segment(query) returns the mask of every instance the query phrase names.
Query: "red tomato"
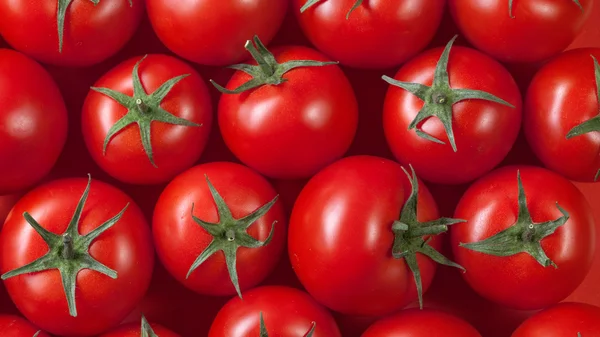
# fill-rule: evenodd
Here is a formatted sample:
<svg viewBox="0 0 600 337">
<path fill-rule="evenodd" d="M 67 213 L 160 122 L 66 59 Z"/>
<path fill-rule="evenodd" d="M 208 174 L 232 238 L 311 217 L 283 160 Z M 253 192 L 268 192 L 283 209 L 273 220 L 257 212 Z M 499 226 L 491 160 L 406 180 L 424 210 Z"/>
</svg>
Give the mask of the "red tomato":
<svg viewBox="0 0 600 337">
<path fill-rule="evenodd" d="M 565 52 L 544 65 L 535 76 L 528 89 L 526 97 L 524 123 L 525 134 L 534 152 L 547 167 L 572 180 L 590 182 L 595 180 L 600 169 L 600 137 L 596 131 L 600 131 L 599 117 L 600 109 L 600 65 L 595 66 L 594 57 L 600 60 L 600 48 L 583 48 Z M 575 136 L 570 134 L 574 128 L 581 125 L 586 133 Z M 595 70 L 596 66 L 598 72 L 596 76 Z"/>
<path fill-rule="evenodd" d="M 154 30 L 164 45 L 180 57 L 205 65 L 219 66 L 228 65 L 242 61 L 248 57 L 243 48 L 245 41 L 257 35 L 267 44 L 276 34 L 284 19 L 289 1 L 275 0 L 223 0 L 219 1 L 209 0 L 178 0 L 176 7 L 171 0 L 146 0 L 147 11 Z"/>
<path fill-rule="evenodd" d="M 2 106 L 0 116 L 0 195 L 16 192 L 31 186 L 38 182 L 51 170 L 59 156 L 66 141 L 67 133 L 67 111 L 60 92 L 55 82 L 42 66 L 31 59 L 20 53 L 6 49 L 0 49 L 0 106 Z M 1 8 L 6 2 L 0 4 L 0 16 L 5 15 Z"/>
<path fill-rule="evenodd" d="M 35 337 L 50 337 L 46 332 L 41 331 L 26 320 L 18 316 L 10 315 L 0 315 L 0 336 L 5 337 Z M 39 333 L 36 335 L 34 334 Z"/>
<path fill-rule="evenodd" d="M 0 2 L 0 35 L 14 48 L 42 62 L 56 65 L 81 67 L 98 63 L 117 53 L 133 35 L 138 27 L 144 12 L 144 4 L 142 0 L 107 0 L 97 1 L 91 0 L 44 1 L 16 0 Z M 62 21 L 57 18 L 62 11 L 64 26 L 61 30 L 58 24 Z M 62 10 L 59 4 L 64 4 Z"/>
<path fill-rule="evenodd" d="M 316 3 L 301 13 L 301 9 L 313 0 L 293 0 L 293 9 L 304 33 L 313 45 L 331 58 L 351 67 L 366 68 L 387 68 L 399 65 L 415 55 L 429 44 L 439 27 L 445 7 L 445 0 L 425 0 L 406 3 L 402 1 L 364 1 L 350 12 L 357 0 L 325 0 Z"/>
<path fill-rule="evenodd" d="M 96 82 L 86 98 L 83 108 L 82 127 L 84 138 L 89 151 L 98 165 L 112 176 L 126 183 L 141 184 L 151 184 L 167 182 L 179 173 L 192 166 L 200 157 L 207 143 L 212 124 L 212 107 L 207 87 L 201 76 L 189 65 L 173 57 L 159 54 L 153 54 L 146 57 L 135 57 L 119 64 Z M 138 74 L 139 81 L 132 74 Z"/>
<path fill-rule="evenodd" d="M 0 234 L 0 270 L 9 295 L 22 314 L 34 324 L 53 334 L 64 336 L 86 336 L 95 335 L 115 326 L 129 313 L 142 298 L 150 282 L 153 264 L 153 253 L 150 230 L 140 210 L 132 199 L 119 190 L 105 183 L 94 181 L 86 188 L 86 179 L 70 178 L 50 182 L 29 192 L 15 205 Z M 33 261 L 40 261 L 37 269 Z M 37 270 L 37 272 L 24 273 L 28 270 Z M 34 269 L 25 269 L 27 265 Z M 63 268 L 62 273 L 56 268 Z M 73 301 L 68 304 L 68 297 Z"/>
<path fill-rule="evenodd" d="M 455 210 L 455 217 L 468 221 L 451 228 L 451 241 L 455 259 L 468 270 L 463 276 L 472 288 L 482 296 L 490 300 L 515 309 L 528 310 L 540 309 L 563 300 L 577 288 L 589 271 L 595 250 L 594 221 L 590 206 L 583 195 L 570 181 L 546 169 L 530 166 L 501 168 L 476 181 L 464 194 Z M 523 192 L 522 196 L 518 182 L 522 180 Z"/>
<path fill-rule="evenodd" d="M 394 155 L 403 165 L 412 164 L 421 178 L 433 182 L 447 184 L 457 184 L 472 181 L 495 167 L 506 157 L 516 140 L 520 129 L 521 119 L 521 96 L 517 85 L 511 75 L 500 63 L 475 50 L 458 46 L 452 47 L 453 39 L 444 48 L 437 48 L 426 51 L 402 66 L 393 79 L 383 77 L 390 85 L 385 99 L 383 117 L 385 136 Z M 445 68 L 449 77 L 434 76 L 436 69 L 442 74 Z M 411 92 L 398 86 L 403 84 Z M 490 93 L 496 101 L 491 101 Z"/>
<path fill-rule="evenodd" d="M 261 322 L 261 314 L 269 337 L 306 337 L 314 324 L 314 331 L 311 337 L 341 337 L 339 330 L 331 314 L 317 303 L 307 294 L 294 288 L 279 286 L 263 286 L 246 292 L 243 301 L 239 298 L 233 298 L 223 306 L 217 315 L 208 333 L 208 337 L 249 337 L 264 336 L 260 334 Z"/>
<path fill-rule="evenodd" d="M 168 337 L 180 337 L 179 335 L 164 327 L 160 325 L 156 324 L 151 324 L 143 317 L 141 325 L 138 323 L 130 323 L 116 328 L 99 336 L 100 337 Z"/>
<path fill-rule="evenodd" d="M 574 336 L 589 337 L 600 336 L 600 308 L 595 306 L 583 303 L 563 302 L 548 308 L 534 315 L 522 323 L 512 335 L 512 337 L 559 337 Z"/>
<path fill-rule="evenodd" d="M 187 287 L 199 293 L 213 295 L 231 295 L 253 287 L 265 279 L 278 263 L 285 245 L 286 235 L 286 216 L 282 203 L 276 200 L 276 192 L 267 180 L 257 173 L 242 165 L 228 162 L 214 162 L 196 166 L 179 175 L 165 188 L 158 201 L 154 210 L 153 231 L 157 253 L 166 268 L 176 279 Z M 210 182 L 218 195 L 213 195 L 207 181 Z M 239 283 L 239 289 L 234 288 L 234 283 Z"/>
<path fill-rule="evenodd" d="M 18 200 L 20 196 L 19 194 L 11 194 L 9 195 L 4 195 L 0 196 L 0 229 L 1 229 L 4 222 L 10 211 L 14 205 Z"/>
<path fill-rule="evenodd" d="M 478 49 L 492 56 L 501 61 L 510 62 L 530 62 L 541 61 L 561 52 L 569 46 L 580 33 L 591 12 L 593 0 L 522 0 L 518 1 L 500 0 L 449 0 L 449 8 L 458 27 L 470 43 Z M 512 9 L 509 9 L 509 3 L 513 3 Z"/>
</svg>

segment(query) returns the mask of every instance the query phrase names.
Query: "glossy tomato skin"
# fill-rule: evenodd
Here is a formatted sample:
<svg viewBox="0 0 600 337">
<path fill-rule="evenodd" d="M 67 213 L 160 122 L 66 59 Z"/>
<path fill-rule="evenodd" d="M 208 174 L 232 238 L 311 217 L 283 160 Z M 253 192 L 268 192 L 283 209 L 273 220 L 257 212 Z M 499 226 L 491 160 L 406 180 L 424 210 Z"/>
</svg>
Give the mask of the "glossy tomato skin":
<svg viewBox="0 0 600 337">
<path fill-rule="evenodd" d="M 277 194 L 269 182 L 257 173 L 242 165 L 228 162 L 213 162 L 196 166 L 184 172 L 171 181 L 162 193 L 155 207 L 153 221 L 153 232 L 157 253 L 166 268 L 176 279 L 187 287 L 201 294 L 216 295 L 232 295 L 236 293 L 226 267 L 224 255 L 221 251 L 210 257 L 186 278 L 188 272 L 193 263 L 214 237 L 199 226 L 191 217 L 191 208 L 194 203 L 194 215 L 202 220 L 214 223 L 219 221 L 216 207 L 205 179 L 205 174 L 230 208 L 234 218 L 239 219 L 251 213 L 273 199 Z M 277 221 L 271 243 L 259 248 L 248 248 L 240 247 L 237 252 L 237 271 L 242 292 L 257 285 L 267 277 L 280 260 L 286 242 L 286 215 L 281 201 L 277 201 L 266 214 L 249 227 L 248 234 L 263 242 L 268 236 L 274 221 Z"/>
<path fill-rule="evenodd" d="M 320 2 L 301 13 L 300 9 L 308 0 L 293 0 L 293 10 L 306 37 L 321 51 L 332 59 L 350 67 L 363 68 L 383 69 L 399 65 L 415 55 L 429 44 L 433 38 L 440 24 L 446 5 L 446 0 L 430 0 L 411 2 L 377 0 L 365 2 L 353 11 L 347 20 L 346 15 L 357 0 L 328 0 Z"/>
<path fill-rule="evenodd" d="M 101 62 L 118 52 L 129 40 L 133 35 L 138 27 L 144 12 L 144 0 L 132 0 L 132 6 L 125 0 L 100 1 L 96 4 L 89 0 L 73 0 L 67 9 L 65 21 L 62 53 L 59 50 L 59 42 L 57 26 L 57 11 L 58 1 L 41 1 L 18 0 L 0 2 L 0 34 L 13 48 L 22 52 L 41 62 L 61 66 L 72 66 L 79 67 L 88 66 Z"/>
<path fill-rule="evenodd" d="M 566 49 L 573 40 L 578 36 L 590 14 L 593 4 L 593 0 L 580 0 L 582 11 L 573 0 L 558 1 L 538 0 L 528 0 L 514 1 L 512 9 L 513 19 L 509 15 L 509 0 L 490 0 L 486 1 L 472 0 L 449 0 L 449 8 L 455 22 L 462 33 L 473 46 L 501 61 L 516 63 L 541 61 L 557 54 Z"/>
<path fill-rule="evenodd" d="M 600 48 L 582 48 L 565 52 L 544 65 L 537 73 L 528 87 L 525 104 L 524 127 L 528 142 L 535 153 L 545 166 L 572 180 L 586 182 L 593 182 L 600 165 L 600 159 L 598 155 L 600 148 L 600 139 L 595 131 L 569 139 L 565 138 L 572 128 L 598 115 L 600 108 L 597 96 L 597 89 L 592 55 L 600 60 Z"/>
<path fill-rule="evenodd" d="M 30 58 L 18 52 L 7 49 L 0 49 L 0 104 L 2 108 L 0 115 L 0 195 L 16 192 L 32 186 L 49 173 L 59 156 L 66 141 L 67 133 L 67 111 L 61 94 L 55 82 L 43 67 Z"/>
<path fill-rule="evenodd" d="M 203 153 L 212 127 L 212 105 L 207 86 L 200 74 L 189 65 L 171 56 L 159 54 L 150 54 L 139 64 L 139 75 L 145 91 L 150 94 L 171 78 L 186 74 L 190 75 L 177 83 L 159 106 L 173 115 L 201 125 L 200 127 L 169 124 L 157 121 L 151 123 L 151 140 L 154 159 L 157 167 L 153 167 L 142 145 L 139 126 L 135 122 L 113 136 L 108 144 L 105 156 L 103 152 L 104 140 L 110 129 L 117 121 L 127 114 L 127 109 L 110 97 L 91 89 L 84 102 L 82 120 L 82 131 L 87 147 L 95 162 L 105 171 L 120 181 L 135 184 L 154 184 L 166 182 L 194 164 Z M 133 96 L 132 70 L 141 57 L 134 57 L 119 64 L 95 82 L 94 87 L 104 87 L 119 91 L 129 96 Z"/>
<path fill-rule="evenodd" d="M 411 185 L 401 166 L 391 160 L 370 156 L 351 156 L 340 160 L 322 170 L 307 183 L 295 203 L 290 221 L 288 240 L 289 255 L 295 272 L 306 289 L 316 300 L 331 309 L 345 314 L 359 316 L 376 316 L 388 314 L 400 309 L 418 298 L 412 273 L 404 261 L 392 257 L 391 252 L 394 236 L 391 229 L 394 221 L 398 220 L 404 203 L 410 195 Z M 438 216 L 435 201 L 425 186 L 420 182 L 419 188 L 417 216 L 419 221 L 435 220 Z M 424 293 L 431 283 L 436 267 L 435 263 L 427 257 L 417 253 L 417 257 L 422 277 Z M 438 250 L 442 241 L 437 235 L 429 243 Z"/>
<path fill-rule="evenodd" d="M 119 324 L 143 297 L 149 285 L 152 273 L 154 256 L 149 227 L 139 208 L 131 198 L 111 185 L 93 179 L 79 225 L 79 233 L 85 235 L 118 213 L 129 203 L 128 208 L 118 222 L 99 237 L 90 245 L 90 252 L 92 257 L 117 272 L 118 277 L 114 280 L 107 276 L 88 269 L 78 272 L 76 293 L 77 317 L 70 316 L 59 272 L 55 269 L 31 274 L 25 274 L 6 279 L 4 283 L 11 298 L 21 313 L 31 322 L 52 334 L 64 336 L 89 336 L 98 334 Z M 81 178 L 68 178 L 53 181 L 35 188 L 18 201 L 9 215 L 0 234 L 0 271 L 4 273 L 27 264 L 48 252 L 48 246 L 34 229 L 23 219 L 23 213 L 28 212 L 43 228 L 60 235 L 65 231 L 88 181 Z"/>
<path fill-rule="evenodd" d="M 221 96 L 218 109 L 218 123 L 225 143 L 235 156 L 245 164 L 268 177 L 284 179 L 307 178 L 345 154 L 354 139 L 358 122 L 358 106 L 351 84 L 337 64 L 317 67 L 302 67 L 291 70 L 282 76 L 288 81 L 278 85 L 265 85 L 253 90 L 239 94 L 225 94 Z M 329 61 L 320 53 L 307 47 L 291 46 L 274 49 L 272 52 L 279 63 L 295 60 Z M 238 71 L 232 77 L 227 85 L 227 89 L 234 89 L 251 79 L 248 74 Z"/>
<path fill-rule="evenodd" d="M 413 164 L 418 176 L 427 181 L 444 184 L 457 184 L 469 182 L 481 176 L 495 167 L 506 157 L 516 140 L 519 132 L 522 116 L 521 94 L 515 81 L 510 74 L 501 64 L 489 57 L 473 49 L 459 46 L 452 46 L 449 56 L 448 71 L 451 89 L 461 88 L 486 91 L 512 104 L 514 108 L 497 103 L 483 100 L 466 100 L 452 105 L 452 122 L 457 151 L 453 151 L 442 123 L 437 117 L 428 118 L 419 125 L 422 131 L 446 143 L 439 144 L 418 136 L 414 129 L 409 131 L 409 126 L 423 106 L 423 101 L 411 93 L 394 85 L 390 85 L 385 98 L 383 115 L 384 131 L 389 146 L 397 160 L 405 165 Z M 405 82 L 413 82 L 431 86 L 436 65 L 442 53 L 443 48 L 436 48 L 424 52 L 403 65 L 393 78 Z"/>
<path fill-rule="evenodd" d="M 252 337 L 259 336 L 260 329 L 260 313 L 262 312 L 269 336 L 284 337 L 294 337 L 305 336 L 311 328 L 313 321 L 317 324 L 312 337 L 341 337 L 340 332 L 331 314 L 306 293 L 294 288 L 282 286 L 262 286 L 245 292 L 243 301 L 238 297 L 233 298 L 222 307 L 215 318 L 207 337 Z"/>
<path fill-rule="evenodd" d="M 510 167 L 501 168 L 492 172 L 475 182 L 459 200 L 454 216 L 468 221 L 451 227 L 451 244 L 456 262 L 462 265 L 467 271 L 463 276 L 469 285 L 484 298 L 514 309 L 527 310 L 540 309 L 559 302 L 571 294 L 583 280 L 589 271 L 595 250 L 595 239 L 594 221 L 590 206 L 581 192 L 568 180 L 544 168 L 530 166 Z M 529 254 L 521 253 L 506 257 L 499 257 L 476 252 L 459 246 L 459 243 L 469 243 L 483 240 L 514 224 L 518 214 L 518 196 L 517 168 L 520 172 L 529 211 L 534 222 L 539 223 L 557 219 L 563 215 L 556 206 L 556 202 L 570 214 L 570 218 L 551 235 L 541 240 L 541 245 L 547 256 L 556 264 L 557 268 L 551 266 L 544 268 Z"/>
<path fill-rule="evenodd" d="M 12 315 L 5 315 L 1 314 L 0 317 L 0 336 L 5 337 L 33 337 L 35 333 L 40 332 L 36 337 L 50 337 L 47 333 L 42 331 L 23 318 L 18 316 Z"/>
<path fill-rule="evenodd" d="M 141 337 L 141 327 L 139 322 L 135 323 L 129 323 L 102 334 L 98 337 Z M 181 337 L 181 336 L 161 325 L 153 323 L 150 323 L 151 328 L 158 337 Z"/>
<path fill-rule="evenodd" d="M 217 1 L 207 0 L 180 0 L 176 4 L 169 0 L 146 0 L 147 11 L 154 30 L 164 45 L 180 57 L 203 65 L 218 66 L 230 65 L 247 59 L 249 56 L 244 47 L 245 42 L 257 35 L 266 46 L 276 34 L 284 19 L 288 5 L 288 1 L 276 0 L 252 0 L 248 1 L 230 0 Z"/>
<path fill-rule="evenodd" d="M 548 308 L 534 315 L 523 322 L 513 333 L 511 337 L 550 337 L 577 336 L 577 333 L 581 333 L 581 336 L 600 336 L 600 308 L 586 303 L 563 302 Z"/>
</svg>

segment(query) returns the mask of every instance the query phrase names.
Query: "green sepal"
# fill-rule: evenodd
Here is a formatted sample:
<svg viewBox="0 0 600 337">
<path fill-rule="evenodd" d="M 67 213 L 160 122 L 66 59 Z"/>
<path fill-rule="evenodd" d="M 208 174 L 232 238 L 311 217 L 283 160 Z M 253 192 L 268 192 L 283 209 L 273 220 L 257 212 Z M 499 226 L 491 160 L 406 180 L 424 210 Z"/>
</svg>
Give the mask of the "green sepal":
<svg viewBox="0 0 600 337">
<path fill-rule="evenodd" d="M 159 337 L 154 331 L 147 320 L 143 314 L 141 317 L 141 330 L 140 328 L 141 333 L 141 337 Z"/>
<path fill-rule="evenodd" d="M 38 337 L 41 332 L 41 330 L 39 330 L 31 337 Z"/>
<path fill-rule="evenodd" d="M 322 0 L 307 0 L 307 2 L 301 7 L 300 12 L 302 13 Z M 346 15 L 346 19 L 348 20 L 351 13 L 363 3 L 363 0 L 356 0 L 356 1 Z"/>
<path fill-rule="evenodd" d="M 515 17 L 512 12 L 513 6 L 513 0 L 508 0 L 509 10 L 509 14 L 510 18 L 515 18 Z M 579 0 L 571 0 L 581 9 L 579 10 L 583 11 L 583 7 L 580 2 Z"/>
<path fill-rule="evenodd" d="M 268 333 L 262 312 L 260 312 L 260 330 L 259 337 L 269 337 Z M 311 327 L 309 331 L 303 336 L 301 337 L 312 337 L 316 328 L 316 322 L 313 321 L 311 324 Z"/>
</svg>

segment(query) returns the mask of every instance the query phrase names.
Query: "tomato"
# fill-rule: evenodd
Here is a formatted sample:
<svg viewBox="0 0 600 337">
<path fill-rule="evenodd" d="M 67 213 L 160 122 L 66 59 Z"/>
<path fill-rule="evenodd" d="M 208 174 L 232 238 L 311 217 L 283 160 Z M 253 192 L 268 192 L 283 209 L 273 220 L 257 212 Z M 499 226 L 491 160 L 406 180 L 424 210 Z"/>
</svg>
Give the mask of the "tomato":
<svg viewBox="0 0 600 337">
<path fill-rule="evenodd" d="M 445 6 L 445 0 L 422 0 L 408 4 L 401 1 L 366 1 L 353 8 L 358 0 L 324 0 L 317 2 L 309 0 L 293 0 L 293 9 L 304 33 L 313 45 L 331 58 L 347 66 L 362 68 L 387 68 L 399 65 L 415 55 L 430 43 L 440 25 Z"/>
<path fill-rule="evenodd" d="M 206 0 L 180 0 L 175 7 L 172 0 L 146 0 L 147 11 L 153 28 L 159 38 L 166 47 L 179 56 L 188 60 L 201 64 L 215 66 L 223 66 L 242 61 L 247 58 L 244 48 L 244 43 L 254 35 L 258 35 L 266 44 L 273 39 L 284 19 L 289 1 L 275 0 L 224 0 L 220 1 Z"/>
<path fill-rule="evenodd" d="M 14 207 L 0 233 L 0 269 L 7 290 L 12 300 L 23 315 L 34 324 L 53 334 L 63 336 L 87 336 L 96 335 L 119 324 L 142 298 L 150 282 L 154 258 L 150 230 L 139 208 L 132 199 L 119 190 L 105 183 L 77 178 L 69 178 L 49 182 L 27 193 Z"/>
<path fill-rule="evenodd" d="M 213 162 L 196 166 L 179 175 L 165 188 L 154 209 L 153 226 L 154 239 L 158 256 L 169 272 L 181 283 L 198 293 L 212 295 L 231 295 L 253 287 L 263 281 L 276 266 L 284 248 L 286 237 L 286 216 L 282 203 L 278 200 L 276 192 L 267 180 L 252 170 L 239 164 L 227 162 Z"/>
<path fill-rule="evenodd" d="M 306 293 L 298 289 L 281 286 L 262 286 L 246 292 L 243 300 L 239 298 L 233 298 L 223 306 L 215 318 L 207 337 L 252 337 L 259 336 L 282 337 L 341 337 L 339 330 L 331 314 L 317 303 Z M 266 330 L 266 334 L 260 333 L 261 324 Z M 313 329 L 312 336 L 309 332 Z"/>
<path fill-rule="evenodd" d="M 87 147 L 96 163 L 110 175 L 124 182 L 135 184 L 153 184 L 167 182 L 179 173 L 192 166 L 200 157 L 206 145 L 212 124 L 212 107 L 207 87 L 201 76 L 190 66 L 174 57 L 158 54 L 154 54 L 143 57 L 134 57 L 119 64 L 107 73 L 95 83 L 85 100 L 82 119 L 82 130 Z"/>
<path fill-rule="evenodd" d="M 513 333 L 511 337 L 552 337 L 575 336 L 587 337 L 594 336 L 600 336 L 600 308 L 589 304 L 569 302 L 563 302 L 547 308 L 524 321 Z"/>
<path fill-rule="evenodd" d="M 546 169 L 530 166 L 500 168 L 472 184 L 459 201 L 454 216 L 468 221 L 451 228 L 451 241 L 455 259 L 468 270 L 463 276 L 469 285 L 484 298 L 509 307 L 522 310 L 540 309 L 559 302 L 572 293 L 583 280 L 589 271 L 595 250 L 594 220 L 591 207 L 581 192 L 568 180 Z"/>
<path fill-rule="evenodd" d="M 597 63 L 600 56 L 600 48 L 583 48 L 565 52 L 544 65 L 535 76 L 529 86 L 526 97 L 524 123 L 525 135 L 534 152 L 547 167 L 572 180 L 589 182 L 597 180 L 600 169 L 600 139 L 596 131 L 600 131 L 599 117 L 600 109 L 600 67 Z"/>
<path fill-rule="evenodd" d="M 4 222 L 10 211 L 14 205 L 18 200 L 20 196 L 19 194 L 11 194 L 9 195 L 1 195 L 0 198 L 0 229 L 1 229 Z"/>
<path fill-rule="evenodd" d="M 133 35 L 138 27 L 144 12 L 144 0 L 62 0 L 44 1 L 17 0 L 0 2 L 0 34 L 13 48 L 26 54 L 41 62 L 55 65 L 80 67 L 93 65 L 107 59 L 118 52 L 129 40 Z M 62 21 L 64 26 L 60 25 Z"/>
<path fill-rule="evenodd" d="M 341 69 L 336 64 L 326 63 L 327 59 L 317 51 L 306 47 L 294 46 L 278 48 L 271 54 L 256 37 L 257 48 L 250 44 L 246 46 L 263 62 L 269 62 L 266 70 L 256 66 L 252 67 L 253 76 L 242 71 L 235 72 L 225 88 L 215 84 L 220 91 L 224 92 L 220 99 L 218 109 L 218 122 L 222 136 L 227 146 L 240 161 L 268 177 L 284 179 L 308 178 L 327 165 L 344 155 L 352 143 L 358 125 L 358 107 L 352 87 Z"/>
<path fill-rule="evenodd" d="M 114 329 L 99 336 L 100 337 L 169 337 L 180 337 L 179 335 L 164 327 L 160 325 L 156 324 L 152 324 L 147 321 L 145 317 L 142 316 L 141 325 L 138 323 L 129 323 Z"/>
<path fill-rule="evenodd" d="M 0 104 L 2 108 L 0 115 L 0 195 L 16 192 L 32 186 L 48 174 L 58 158 L 66 141 L 67 133 L 67 111 L 61 94 L 55 82 L 43 67 L 31 59 L 20 53 L 6 49 L 0 49 Z"/>
<path fill-rule="evenodd" d="M 46 332 L 41 331 L 26 320 L 18 316 L 10 315 L 4 315 L 0 314 L 0 335 L 3 337 L 50 337 Z"/>
<path fill-rule="evenodd" d="M 298 196 L 291 215 L 288 239 L 289 254 L 293 269 L 308 292 L 318 301 L 333 310 L 346 314 L 358 316 L 379 316 L 394 312 L 421 297 L 431 283 L 436 267 L 435 261 L 460 268 L 437 252 L 442 242 L 438 236 L 429 236 L 447 231 L 447 225 L 454 223 L 453 219 L 439 219 L 435 201 L 425 186 L 412 173 L 412 177 L 398 164 L 390 160 L 371 156 L 351 156 L 337 161 L 321 171 L 310 180 Z"/>
<path fill-rule="evenodd" d="M 522 0 L 518 1 L 500 0 L 449 0 L 449 8 L 455 22 L 462 33 L 473 46 L 501 61 L 508 62 L 534 62 L 543 60 L 559 53 L 568 47 L 580 33 L 590 16 L 593 0 Z M 508 8 L 512 2 L 512 8 Z"/>
</svg>

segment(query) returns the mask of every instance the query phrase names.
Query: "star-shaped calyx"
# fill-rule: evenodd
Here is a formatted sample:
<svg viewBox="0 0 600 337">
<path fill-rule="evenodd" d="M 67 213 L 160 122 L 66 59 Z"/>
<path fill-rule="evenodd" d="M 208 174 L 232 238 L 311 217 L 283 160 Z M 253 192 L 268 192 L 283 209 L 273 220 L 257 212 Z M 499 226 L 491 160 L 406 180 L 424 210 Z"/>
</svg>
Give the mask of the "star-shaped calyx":
<svg viewBox="0 0 600 337">
<path fill-rule="evenodd" d="M 260 312 L 260 332 L 259 337 L 269 337 L 269 336 L 264 319 L 263 314 L 264 313 Z M 312 337 L 316 328 L 316 322 L 313 321 L 311 324 L 311 327 L 309 331 L 304 335 L 298 337 Z"/>
<path fill-rule="evenodd" d="M 515 18 L 515 16 L 513 14 L 513 1 L 515 0 L 508 0 L 509 11 L 509 15 L 511 18 Z M 583 11 L 583 7 L 580 2 L 579 0 L 572 0 L 580 9 L 581 10 Z"/>
<path fill-rule="evenodd" d="M 468 249 L 486 254 L 503 257 L 515 255 L 521 253 L 526 253 L 532 256 L 538 263 L 544 267 L 552 266 L 557 268 L 556 264 L 550 259 L 549 259 L 541 246 L 541 240 L 553 234 L 557 228 L 565 224 L 569 218 L 569 213 L 556 203 L 557 208 L 562 214 L 562 216 L 554 220 L 541 223 L 534 223 L 531 217 L 527 204 L 526 196 L 521 179 L 520 172 L 517 170 L 518 190 L 518 216 L 516 222 L 510 227 L 488 238 L 481 241 L 470 243 L 460 243 L 460 246 Z"/>
<path fill-rule="evenodd" d="M 147 320 L 144 315 L 142 315 L 141 320 L 141 327 L 140 332 L 141 330 L 141 337 L 159 337 L 154 331 Z"/>
<path fill-rule="evenodd" d="M 301 7 L 300 12 L 303 13 L 304 11 L 320 2 L 322 0 L 307 0 L 305 4 Z M 346 15 L 346 19 L 348 20 L 351 13 L 363 3 L 363 0 L 356 0 L 356 1 Z"/>
<path fill-rule="evenodd" d="M 92 257 L 89 251 L 92 242 L 120 220 L 129 205 L 128 204 L 116 215 L 85 235 L 80 235 L 78 228 L 82 212 L 89 193 L 92 177 L 88 175 L 88 183 L 77 205 L 74 213 L 64 233 L 58 235 L 45 229 L 27 212 L 23 213 L 24 218 L 45 241 L 49 249 L 47 253 L 41 257 L 26 265 L 5 273 L 0 277 L 4 280 L 20 275 L 56 269 L 60 272 L 63 288 L 65 293 L 70 315 L 76 318 L 77 314 L 75 295 L 77 273 L 82 270 L 87 269 L 101 273 L 113 279 L 117 279 L 117 272 L 109 268 Z"/>
<path fill-rule="evenodd" d="M 465 220 L 446 218 L 440 218 L 436 220 L 425 222 L 418 222 L 417 217 L 418 187 L 418 179 L 412 166 L 410 166 L 412 175 L 402 168 L 410 182 L 412 187 L 411 192 L 401 212 L 400 219 L 394 222 L 392 226 L 392 230 L 395 236 L 392 249 L 392 253 L 393 257 L 399 259 L 403 258 L 413 274 L 417 291 L 420 309 L 423 309 L 422 284 L 420 270 L 417 261 L 417 253 L 427 256 L 437 263 L 461 269 L 464 271 L 464 268 L 456 263 L 451 261 L 436 250 L 429 243 L 431 236 L 440 234 L 447 231 L 449 225 L 465 222 Z"/>
<path fill-rule="evenodd" d="M 505 105 L 514 108 L 511 104 L 489 93 L 483 91 L 467 89 L 455 89 L 451 88 L 447 69 L 448 69 L 449 56 L 451 48 L 457 36 L 454 36 L 447 44 L 436 66 L 432 85 L 431 87 L 418 83 L 401 82 L 385 75 L 381 78 L 390 84 L 401 88 L 413 94 L 423 101 L 424 105 L 410 124 L 408 130 L 415 129 L 416 134 L 423 138 L 440 144 L 444 144 L 444 142 L 422 131 L 419 126 L 426 118 L 435 116 L 441 121 L 445 129 L 449 141 L 455 153 L 457 151 L 452 124 L 452 106 L 457 103 L 465 100 L 476 99 L 489 101 Z"/>
<path fill-rule="evenodd" d="M 223 251 L 227 268 L 230 276 L 231 281 L 239 297 L 242 298 L 238 277 L 236 265 L 236 257 L 238 248 L 242 247 L 251 248 L 258 248 L 269 244 L 273 237 L 276 221 L 273 222 L 269 235 L 265 241 L 259 241 L 247 233 L 249 227 L 268 212 L 278 199 L 278 194 L 269 202 L 254 211 L 250 214 L 239 219 L 234 218 L 228 206 L 210 181 L 207 175 L 205 176 L 211 195 L 217 208 L 219 218 L 218 223 L 212 223 L 204 221 L 193 215 L 194 207 L 194 203 L 191 210 L 193 220 L 214 238 L 211 242 L 192 264 L 186 276 L 187 279 L 196 268 L 197 268 L 211 256 L 219 251 Z"/>
<path fill-rule="evenodd" d="M 143 147 L 152 165 L 157 167 L 154 161 L 151 139 L 151 123 L 156 121 L 174 125 L 179 125 L 193 127 L 199 127 L 200 125 L 182 118 L 177 117 L 162 108 L 160 104 L 176 84 L 191 74 L 185 74 L 172 78 L 165 82 L 151 94 L 147 94 L 141 82 L 139 75 L 139 66 L 145 59 L 147 55 L 142 58 L 134 65 L 132 74 L 133 92 L 133 97 L 126 95 L 121 92 L 106 88 L 91 87 L 91 89 L 112 98 L 124 107 L 128 109 L 127 114 L 117 121 L 109 130 L 105 138 L 103 146 L 103 153 L 105 156 L 107 147 L 112 137 L 130 124 L 135 123 L 139 126 L 141 139 Z"/>
<path fill-rule="evenodd" d="M 596 95 L 597 101 L 599 105 L 598 110 L 598 114 L 590 119 L 579 124 L 572 128 L 566 135 L 566 139 L 570 139 L 574 137 L 580 136 L 587 133 L 600 131 L 600 66 L 597 60 L 594 56 L 591 56 L 593 60 L 595 73 Z M 600 174 L 600 169 L 595 173 L 594 181 L 597 181 Z"/>
<path fill-rule="evenodd" d="M 237 94 L 265 85 L 278 85 L 288 81 L 282 76 L 293 69 L 301 67 L 313 67 L 337 64 L 339 62 L 323 62 L 311 60 L 294 60 L 282 63 L 278 63 L 274 56 L 264 45 L 256 35 L 253 39 L 256 46 L 249 40 L 245 43 L 245 48 L 252 56 L 258 65 L 242 64 L 234 65 L 227 67 L 244 72 L 252 76 L 252 79 L 233 90 L 226 89 L 211 79 L 210 81 L 216 89 L 225 94 Z"/>
</svg>

